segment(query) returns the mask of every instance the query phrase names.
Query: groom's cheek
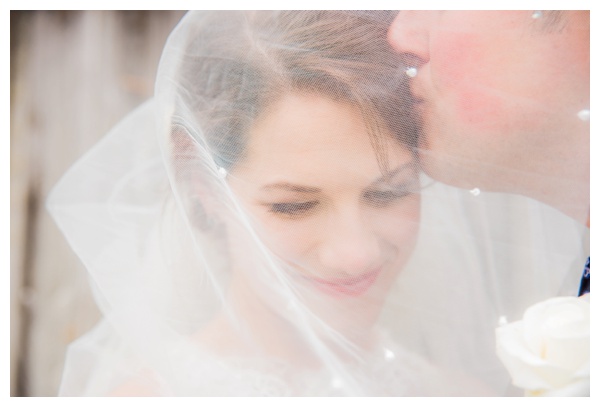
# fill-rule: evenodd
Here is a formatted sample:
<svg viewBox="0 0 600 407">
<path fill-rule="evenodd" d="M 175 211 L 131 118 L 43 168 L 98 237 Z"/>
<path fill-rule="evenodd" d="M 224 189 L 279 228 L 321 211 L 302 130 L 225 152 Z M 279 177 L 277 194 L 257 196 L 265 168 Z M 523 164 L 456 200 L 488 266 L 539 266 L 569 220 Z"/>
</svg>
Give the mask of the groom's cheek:
<svg viewBox="0 0 600 407">
<path fill-rule="evenodd" d="M 491 89 L 498 86 L 496 82 L 498 78 L 491 69 L 486 69 L 487 51 L 485 46 L 473 33 L 460 33 L 444 32 L 438 37 L 439 41 L 432 49 L 432 58 L 430 62 L 432 87 L 434 91 L 434 97 L 440 97 L 441 109 L 456 109 L 453 113 L 458 121 L 464 125 L 474 126 L 483 131 L 492 129 L 497 126 L 503 116 L 507 113 L 504 109 L 505 96 Z"/>
<path fill-rule="evenodd" d="M 438 35 L 432 47 L 430 67 L 432 95 L 438 108 L 447 113 L 444 117 L 453 117 L 461 131 L 472 131 L 479 137 L 483 137 L 487 134 L 495 134 L 518 130 L 524 132 L 535 130 L 547 116 L 546 108 L 539 100 L 539 95 L 532 90 L 531 81 L 536 78 L 528 78 L 526 72 L 518 73 L 522 62 L 517 60 L 513 51 L 509 51 L 507 42 L 494 37 L 477 35 L 471 32 L 458 32 L 446 31 Z"/>
</svg>

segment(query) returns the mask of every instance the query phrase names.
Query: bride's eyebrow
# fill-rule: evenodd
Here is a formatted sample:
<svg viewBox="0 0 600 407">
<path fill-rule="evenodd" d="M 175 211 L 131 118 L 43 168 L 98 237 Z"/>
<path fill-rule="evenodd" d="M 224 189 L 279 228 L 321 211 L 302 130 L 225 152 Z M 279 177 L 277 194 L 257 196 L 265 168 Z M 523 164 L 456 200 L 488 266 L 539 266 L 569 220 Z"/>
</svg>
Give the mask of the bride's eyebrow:
<svg viewBox="0 0 600 407">
<path fill-rule="evenodd" d="M 278 190 L 276 189 L 294 192 L 307 193 L 317 193 L 322 190 L 319 188 L 300 185 L 287 182 L 278 182 L 280 183 L 269 184 L 260 188 L 263 190 Z"/>
<path fill-rule="evenodd" d="M 414 170 L 415 166 L 414 160 L 399 166 L 393 170 L 383 175 L 374 181 L 370 186 L 375 186 L 379 184 L 384 184 L 389 183 L 392 178 L 399 174 L 408 170 Z"/>
</svg>

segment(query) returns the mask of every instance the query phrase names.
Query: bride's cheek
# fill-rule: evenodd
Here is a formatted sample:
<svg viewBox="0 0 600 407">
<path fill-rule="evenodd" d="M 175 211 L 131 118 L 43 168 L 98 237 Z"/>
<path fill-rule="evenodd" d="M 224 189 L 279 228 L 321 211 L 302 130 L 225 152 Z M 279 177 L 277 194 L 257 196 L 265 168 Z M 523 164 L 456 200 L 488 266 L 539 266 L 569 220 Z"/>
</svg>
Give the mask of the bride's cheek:
<svg viewBox="0 0 600 407">
<path fill-rule="evenodd" d="M 420 222 L 420 195 L 413 194 L 396 203 L 388 208 L 383 209 L 377 212 L 374 222 L 379 235 L 389 244 L 397 248 L 403 252 L 406 252 L 408 247 L 412 247 L 418 234 Z"/>
<path fill-rule="evenodd" d="M 315 216 L 314 220 L 310 218 L 291 220 L 282 219 L 270 213 L 265 220 L 261 228 L 262 229 L 261 236 L 269 248 L 277 255 L 282 257 L 284 261 L 300 262 L 306 257 L 314 246 L 319 237 L 320 222 Z"/>
</svg>

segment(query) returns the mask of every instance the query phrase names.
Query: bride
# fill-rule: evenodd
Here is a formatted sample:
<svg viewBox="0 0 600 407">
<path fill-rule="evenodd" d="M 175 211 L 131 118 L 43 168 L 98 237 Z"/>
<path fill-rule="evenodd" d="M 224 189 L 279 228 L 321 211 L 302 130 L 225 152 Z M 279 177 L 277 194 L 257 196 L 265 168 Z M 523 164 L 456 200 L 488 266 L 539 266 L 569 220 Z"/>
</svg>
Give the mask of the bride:
<svg viewBox="0 0 600 407">
<path fill-rule="evenodd" d="M 418 124 L 413 117 L 404 66 L 385 40 L 394 12 L 212 12 L 188 14 L 169 38 L 161 60 L 154 99 L 131 114 L 69 171 L 54 190 L 47 206 L 88 269 L 104 320 L 69 348 L 61 390 L 61 395 L 390 395 L 461 395 L 506 394 L 509 381 L 492 351 L 493 328 L 499 316 L 514 316 L 533 300 L 561 292 L 570 258 L 556 254 L 556 279 L 536 289 L 534 251 L 496 248 L 497 235 L 488 235 L 477 212 L 491 208 L 506 217 L 521 216 L 533 203 L 506 196 L 484 197 L 474 204 L 458 190 L 430 183 L 421 173 L 417 148 Z M 540 216 L 555 220 L 562 230 L 578 231 L 559 216 L 541 209 Z M 531 266 L 526 276 L 511 269 L 515 266 Z M 550 253 L 562 244 L 553 241 L 542 247 Z M 515 286 L 529 295 L 515 295 Z M 473 215 L 460 217 L 466 207 Z"/>
</svg>

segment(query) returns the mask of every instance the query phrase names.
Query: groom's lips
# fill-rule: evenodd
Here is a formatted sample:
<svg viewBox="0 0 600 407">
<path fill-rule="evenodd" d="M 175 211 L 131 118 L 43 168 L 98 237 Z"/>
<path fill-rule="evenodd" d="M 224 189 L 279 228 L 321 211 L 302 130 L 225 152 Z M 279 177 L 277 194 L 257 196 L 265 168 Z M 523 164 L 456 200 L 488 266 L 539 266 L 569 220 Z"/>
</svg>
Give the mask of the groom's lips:
<svg viewBox="0 0 600 407">
<path fill-rule="evenodd" d="M 306 277 L 312 284 L 322 291 L 333 296 L 343 296 L 341 295 L 356 297 L 363 294 L 375 283 L 381 272 L 381 268 L 377 268 L 367 273 L 352 277 L 341 279 L 324 279 L 313 277 Z"/>
</svg>

